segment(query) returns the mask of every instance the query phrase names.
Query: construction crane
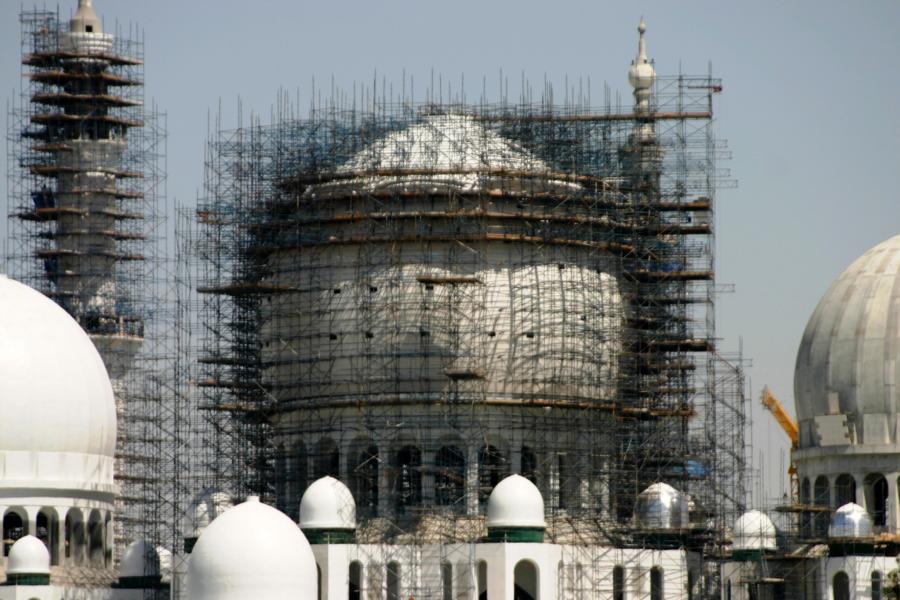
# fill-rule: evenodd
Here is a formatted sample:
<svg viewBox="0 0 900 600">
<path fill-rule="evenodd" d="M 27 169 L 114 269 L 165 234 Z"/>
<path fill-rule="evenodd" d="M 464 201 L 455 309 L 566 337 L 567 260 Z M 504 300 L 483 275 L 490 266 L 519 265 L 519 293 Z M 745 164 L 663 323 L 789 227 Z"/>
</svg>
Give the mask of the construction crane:
<svg viewBox="0 0 900 600">
<path fill-rule="evenodd" d="M 798 504 L 799 500 L 799 480 L 796 466 L 793 461 L 793 451 L 798 449 L 799 445 L 799 429 L 797 423 L 786 410 L 783 405 L 771 391 L 768 386 L 764 386 L 760 395 L 760 399 L 764 407 L 773 415 L 775 419 L 787 435 L 791 442 L 791 460 L 788 470 L 790 485 L 790 494 L 792 504 Z"/>
</svg>

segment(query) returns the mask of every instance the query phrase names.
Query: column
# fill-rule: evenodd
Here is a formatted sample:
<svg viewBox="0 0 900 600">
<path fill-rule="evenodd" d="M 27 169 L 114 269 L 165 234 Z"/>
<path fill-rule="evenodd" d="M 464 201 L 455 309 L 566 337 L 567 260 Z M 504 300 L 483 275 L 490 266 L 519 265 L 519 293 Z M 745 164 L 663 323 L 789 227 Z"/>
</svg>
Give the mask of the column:
<svg viewBox="0 0 900 600">
<path fill-rule="evenodd" d="M 865 474 L 861 473 L 853 473 L 855 484 L 856 503 L 868 511 L 868 504 L 865 492 Z"/>
<path fill-rule="evenodd" d="M 478 514 L 478 455 L 476 446 L 470 445 L 466 447 L 466 490 L 465 488 L 466 499 L 467 515 L 474 516 Z"/>
<path fill-rule="evenodd" d="M 888 488 L 887 509 L 887 526 L 890 533 L 897 533 L 900 529 L 900 519 L 898 519 L 898 473 L 894 472 L 885 474 Z"/>
</svg>

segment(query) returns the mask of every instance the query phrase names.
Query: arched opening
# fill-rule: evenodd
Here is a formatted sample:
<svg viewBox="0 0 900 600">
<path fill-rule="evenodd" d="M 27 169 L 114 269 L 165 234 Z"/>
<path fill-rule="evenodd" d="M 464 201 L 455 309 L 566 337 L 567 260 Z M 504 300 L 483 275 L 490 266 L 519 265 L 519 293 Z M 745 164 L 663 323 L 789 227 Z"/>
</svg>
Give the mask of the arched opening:
<svg viewBox="0 0 900 600">
<path fill-rule="evenodd" d="M 866 499 L 866 505 L 873 520 L 873 524 L 877 527 L 884 527 L 887 523 L 888 501 L 888 485 L 885 477 L 879 473 L 873 473 L 866 476 L 864 483 L 864 487 Z"/>
<path fill-rule="evenodd" d="M 878 571 L 874 571 L 871 575 L 871 600 L 882 600 L 882 574 Z"/>
<path fill-rule="evenodd" d="M 514 600 L 539 600 L 539 574 L 537 566 L 532 562 L 528 560 L 521 560 L 514 566 Z"/>
<path fill-rule="evenodd" d="M 725 594 L 725 600 L 733 600 L 732 591 L 732 583 L 730 579 L 726 581 Z"/>
<path fill-rule="evenodd" d="M 327 476 L 340 478 L 340 453 L 335 441 L 329 438 L 323 438 L 317 443 L 314 479 L 318 479 Z"/>
<path fill-rule="evenodd" d="M 537 485 L 537 459 L 536 455 L 532 449 L 524 445 L 521 450 L 521 475 L 536 485 Z"/>
<path fill-rule="evenodd" d="M 506 471 L 506 460 L 501 451 L 493 445 L 485 445 L 479 449 L 478 454 L 479 496 L 479 501 L 483 503 L 486 502 L 493 488 L 504 478 Z"/>
<path fill-rule="evenodd" d="M 114 533 L 111 525 L 112 519 L 111 514 L 107 512 L 104 519 L 104 529 L 106 533 L 106 537 L 104 559 L 106 567 L 111 567 L 113 562 L 112 554 L 114 545 L 114 541 L 113 537 Z"/>
<path fill-rule="evenodd" d="M 833 600 L 850 600 L 850 583 L 848 575 L 845 572 L 841 571 L 836 573 L 833 579 Z"/>
<path fill-rule="evenodd" d="M 4 515 L 2 524 L 3 542 L 3 555 L 7 557 L 13 544 L 27 533 L 25 524 L 26 520 L 24 511 L 21 512 L 17 509 L 9 509 Z"/>
<path fill-rule="evenodd" d="M 318 600 L 322 600 L 322 571 L 320 566 L 317 562 L 316 566 L 317 576 L 317 596 Z"/>
<path fill-rule="evenodd" d="M 43 542 L 47 547 L 51 557 L 51 565 L 59 565 L 59 545 L 58 518 L 55 510 L 51 508 L 44 508 L 37 514 L 35 536 Z"/>
<path fill-rule="evenodd" d="M 453 570 L 452 563 L 443 560 L 441 567 L 442 599 L 443 600 L 454 600 L 453 595 Z"/>
<path fill-rule="evenodd" d="M 625 600 L 625 572 L 622 566 L 617 565 L 613 569 L 612 577 L 613 581 L 612 584 L 613 600 Z"/>
<path fill-rule="evenodd" d="M 835 484 L 835 504 L 833 508 L 838 508 L 852 502 L 857 502 L 856 495 L 856 483 L 854 478 L 848 474 L 842 474 L 837 477 Z"/>
<path fill-rule="evenodd" d="M 99 567 L 103 566 L 105 549 L 104 546 L 104 535 L 102 517 L 100 511 L 95 509 L 90 514 L 87 527 L 87 557 L 90 564 Z"/>
<path fill-rule="evenodd" d="M 800 532 L 802 537 L 810 537 L 812 534 L 812 513 L 808 512 L 804 510 L 804 511 L 800 513 Z M 812 504 L 811 485 L 809 478 L 803 478 L 800 487 L 800 504 L 805 507 Z"/>
<path fill-rule="evenodd" d="M 379 499 L 379 455 L 378 448 L 373 445 L 368 445 L 364 448 L 356 452 L 351 458 L 351 463 L 349 467 L 351 490 L 357 505 L 357 511 L 361 516 L 376 517 Z"/>
<path fill-rule="evenodd" d="M 349 592 L 348 596 L 349 600 L 362 600 L 361 594 L 363 577 L 362 572 L 362 564 L 358 561 L 352 561 L 349 566 Z"/>
<path fill-rule="evenodd" d="M 67 512 L 64 524 L 65 536 L 65 557 L 70 564 L 81 565 L 84 559 L 85 531 L 83 519 L 82 515 L 79 509 L 73 508 Z"/>
<path fill-rule="evenodd" d="M 818 476 L 814 483 L 814 504 L 820 507 L 829 507 L 829 483 L 827 477 L 823 476 Z M 814 520 L 814 535 L 822 537 L 826 536 L 829 522 L 829 514 L 823 511 L 815 513 Z"/>
<path fill-rule="evenodd" d="M 476 580 L 477 596 L 478 600 L 488 600 L 487 583 L 487 565 L 486 561 L 482 560 L 476 564 Z"/>
<path fill-rule="evenodd" d="M 443 446 L 438 451 L 435 458 L 436 469 L 435 478 L 435 503 L 440 506 L 454 506 L 462 503 L 465 495 L 465 456 L 462 450 L 456 446 Z"/>
<path fill-rule="evenodd" d="M 401 511 L 405 508 L 420 505 L 422 492 L 421 483 L 421 452 L 416 446 L 404 446 L 398 452 L 396 458 L 396 468 L 395 491 L 397 508 Z"/>
<path fill-rule="evenodd" d="M 387 594 L 387 600 L 400 600 L 401 596 L 401 568 L 398 562 L 392 561 L 387 564 L 386 580 Z"/>
<path fill-rule="evenodd" d="M 664 580 L 662 567 L 653 567 L 650 571 L 650 600 L 664 600 Z"/>
</svg>

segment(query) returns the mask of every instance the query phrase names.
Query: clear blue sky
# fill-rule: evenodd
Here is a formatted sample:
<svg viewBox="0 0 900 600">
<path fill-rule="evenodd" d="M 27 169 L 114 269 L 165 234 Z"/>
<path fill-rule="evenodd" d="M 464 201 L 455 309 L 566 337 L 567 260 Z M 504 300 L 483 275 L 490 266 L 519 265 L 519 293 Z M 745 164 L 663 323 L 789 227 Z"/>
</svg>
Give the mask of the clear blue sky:
<svg viewBox="0 0 900 600">
<path fill-rule="evenodd" d="M 648 47 L 660 73 L 705 73 L 709 61 L 726 86 L 717 103 L 717 135 L 728 140 L 734 158 L 726 165 L 739 183 L 736 190 L 722 190 L 718 197 L 717 263 L 720 282 L 735 283 L 736 291 L 719 302 L 719 332 L 725 348 L 737 348 L 742 337 L 755 395 L 765 382 L 793 409 L 793 362 L 805 321 L 835 276 L 866 249 L 900 231 L 900 1 L 880 0 L 853 3 L 832 1 L 678 2 L 475 1 L 433 2 L 427 0 L 306 2 L 283 0 L 94 0 L 107 25 L 137 23 L 146 30 L 147 92 L 168 114 L 168 191 L 181 202 L 192 202 L 200 188 L 208 115 L 223 101 L 226 127 L 234 125 L 237 97 L 247 109 L 266 115 L 282 87 L 307 103 L 313 78 L 327 88 L 333 77 L 340 88 L 371 80 L 375 72 L 397 82 L 404 70 L 422 87 L 433 71 L 477 89 L 484 76 L 495 90 L 500 69 L 509 74 L 511 91 L 523 73 L 535 83 L 590 77 L 597 100 L 604 81 L 627 97 L 626 69 L 636 50 L 636 25 L 642 13 L 648 22 Z M 752 397 L 756 460 L 769 496 L 779 496 L 786 485 L 782 473 L 787 461 L 785 437 Z M 19 1 L 1 0 L 0 5 L 0 90 L 9 98 L 19 86 Z M 77 0 L 60 4 L 61 15 L 68 17 Z M 6 122 L 0 118 L 0 134 L 6 135 Z"/>
</svg>

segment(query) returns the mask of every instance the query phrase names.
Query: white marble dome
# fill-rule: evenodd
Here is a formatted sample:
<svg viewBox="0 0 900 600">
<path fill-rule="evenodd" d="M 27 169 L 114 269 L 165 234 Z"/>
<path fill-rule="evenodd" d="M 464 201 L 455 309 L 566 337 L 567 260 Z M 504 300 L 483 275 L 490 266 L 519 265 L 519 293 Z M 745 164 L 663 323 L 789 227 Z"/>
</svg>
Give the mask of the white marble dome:
<svg viewBox="0 0 900 600">
<path fill-rule="evenodd" d="M 312 483 L 304 493 L 301 499 L 299 511 L 299 524 L 302 529 L 356 529 L 356 505 L 352 494 L 345 484 L 331 476 L 325 476 Z"/>
<path fill-rule="evenodd" d="M 44 543 L 36 537 L 31 535 L 27 535 L 18 539 L 12 546 L 8 554 L 6 573 L 10 575 L 49 575 L 51 558 L 48 550 Z"/>
<path fill-rule="evenodd" d="M 66 312 L 51 300 L 26 285 L 0 275 L 0 415 L 0 496 L 3 489 L 27 487 L 35 488 L 74 489 L 108 493 L 113 491 L 113 467 L 116 436 L 116 413 L 112 387 L 101 357 L 88 336 Z"/>
<path fill-rule="evenodd" d="M 805 329 L 797 356 L 794 386 L 797 414 L 801 430 L 800 448 L 853 444 L 881 445 L 897 443 L 895 425 L 900 407 L 896 382 L 900 379 L 900 255 L 900 236 L 895 236 L 869 250 L 849 266 L 834 282 L 819 303 Z"/>
<path fill-rule="evenodd" d="M 733 550 L 777 550 L 777 531 L 770 518 L 759 510 L 750 510 L 741 515 L 733 527 Z"/>
<path fill-rule="evenodd" d="M 315 558 L 308 542 L 296 523 L 276 509 L 261 503 L 257 497 L 250 497 L 246 502 L 238 505 L 218 517 L 205 529 L 194 548 L 189 562 L 187 578 L 187 597 L 191 600 L 247 600 L 253 598 L 264 598 L 268 600 L 314 600 L 317 596 L 317 568 Z"/>
<path fill-rule="evenodd" d="M 494 487 L 489 497 L 487 505 L 487 528 L 545 528 L 544 509 L 544 504 L 542 496 L 538 488 L 529 479 L 517 474 L 513 474 L 505 478 Z"/>
<path fill-rule="evenodd" d="M 830 523 L 828 533 L 829 537 L 844 538 L 865 538 L 873 535 L 873 523 L 872 519 L 866 510 L 861 506 L 852 502 L 844 505 L 835 511 Z"/>
<path fill-rule="evenodd" d="M 137 540 L 128 545 L 123 555 L 119 568 L 119 578 L 128 578 L 154 576 L 160 575 L 160 557 L 155 547 L 151 544 L 143 540 Z"/>
</svg>

